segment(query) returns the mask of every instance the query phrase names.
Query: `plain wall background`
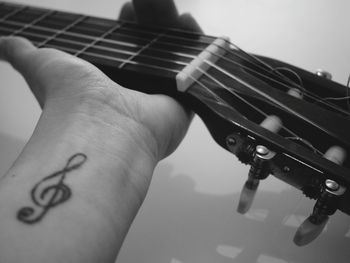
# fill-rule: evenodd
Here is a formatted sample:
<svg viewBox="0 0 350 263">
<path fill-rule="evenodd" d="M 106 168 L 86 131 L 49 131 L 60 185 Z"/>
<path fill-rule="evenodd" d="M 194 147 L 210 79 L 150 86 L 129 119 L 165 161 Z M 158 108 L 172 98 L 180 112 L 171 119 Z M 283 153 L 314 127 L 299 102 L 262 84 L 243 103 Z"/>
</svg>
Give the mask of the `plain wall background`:
<svg viewBox="0 0 350 263">
<path fill-rule="evenodd" d="M 311 211 L 313 203 L 297 191 L 271 177 L 262 183 L 254 204 L 249 214 L 242 216 L 235 212 L 240 190 L 246 178 L 248 168 L 240 164 L 235 158 L 215 144 L 201 121 L 196 117 L 181 147 L 169 158 L 160 163 L 155 173 L 149 194 L 128 235 L 117 262 L 172 263 L 234 262 L 245 263 L 349 262 L 350 256 L 350 221 L 347 215 L 337 213 L 330 222 L 324 234 L 308 247 L 299 248 L 292 244 L 292 239 L 296 228 Z M 324 68 L 332 73 L 336 81 L 344 83 L 350 71 L 350 2 L 346 0 L 206 0 L 175 0 L 180 12 L 191 12 L 207 34 L 215 35 L 228 35 L 232 41 L 248 51 L 280 59 L 312 71 L 318 68 Z M 41 111 L 22 78 L 8 65 L 0 62 L 0 174 L 4 174 L 16 157 L 30 136 Z M 116 18 L 124 1 L 120 0 L 101 0 L 97 1 L 71 0 L 23 0 L 19 2 L 112 18 Z"/>
</svg>

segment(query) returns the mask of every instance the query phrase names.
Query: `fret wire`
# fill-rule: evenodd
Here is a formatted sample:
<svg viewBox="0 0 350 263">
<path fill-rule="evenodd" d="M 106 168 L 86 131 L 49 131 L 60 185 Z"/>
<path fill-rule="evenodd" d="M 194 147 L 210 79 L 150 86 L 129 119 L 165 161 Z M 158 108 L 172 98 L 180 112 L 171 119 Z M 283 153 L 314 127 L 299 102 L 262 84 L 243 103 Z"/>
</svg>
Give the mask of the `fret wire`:
<svg viewBox="0 0 350 263">
<path fill-rule="evenodd" d="M 150 46 L 156 41 L 160 38 L 164 36 L 167 33 L 162 33 L 157 36 L 151 41 L 146 45 L 141 48 L 140 50 L 133 55 L 129 57 L 127 61 L 131 61 L 133 59 L 143 51 Z M 126 63 L 125 61 L 124 63 L 122 63 L 119 67 L 119 69 L 123 68 Z"/>
<path fill-rule="evenodd" d="M 188 34 L 205 37 L 213 39 L 215 39 L 215 37 L 206 35 L 200 33 L 194 32 L 190 32 L 188 31 L 175 28 L 170 28 L 169 31 L 172 31 L 181 33 Z M 201 40 L 194 40 L 190 38 L 182 37 L 181 36 L 169 35 L 171 38 L 180 39 L 191 41 L 199 43 L 208 44 L 208 43 Z M 142 29 L 130 28 L 125 27 L 124 29 L 133 32 L 131 31 L 138 32 L 142 32 Z M 19 10 L 14 10 L 16 11 L 15 13 L 19 12 L 28 7 L 24 6 L 21 6 Z M 159 33 L 153 32 L 151 31 L 153 30 L 148 30 L 146 29 L 149 34 L 157 35 Z M 128 22 L 130 21 L 123 21 L 121 20 L 119 21 L 124 23 L 122 24 L 129 24 L 133 25 L 135 24 Z M 42 11 L 45 10 L 45 11 L 49 9 L 46 9 L 36 8 L 32 7 L 33 9 Z M 160 30 L 164 30 L 164 28 L 160 27 L 155 27 L 153 28 L 157 28 Z M 4 19 L 0 19 L 0 23 L 2 20 Z"/>
<path fill-rule="evenodd" d="M 207 42 L 203 40 L 196 40 L 189 38 L 179 36 L 168 34 L 167 36 L 172 38 L 175 39 L 190 41 L 197 43 L 207 44 L 211 44 L 211 42 Z M 131 27 L 124 26 L 123 29 L 127 31 L 134 32 L 138 32 L 143 33 L 145 32 L 141 30 L 143 29 L 133 28 L 129 28 Z M 146 31 L 146 33 L 157 36 L 159 33 L 148 31 Z M 216 38 L 211 36 L 201 35 L 202 37 L 206 37 L 210 38 L 211 41 L 216 39 Z M 127 22 L 123 21 L 124 25 L 128 24 Z M 138 37 L 138 38 L 145 39 L 147 38 Z M 163 29 L 164 31 L 164 28 Z"/>
<path fill-rule="evenodd" d="M 14 10 L 8 14 L 1 18 L 0 17 L 0 22 L 3 22 L 7 20 L 5 19 L 7 19 L 26 9 L 28 8 L 25 6 L 20 6 L 19 8 Z"/>
<path fill-rule="evenodd" d="M 87 45 L 82 49 L 74 54 L 76 56 L 78 56 L 83 53 L 89 48 L 93 46 L 98 42 L 102 40 L 108 35 L 112 33 L 114 31 L 122 27 L 124 23 L 122 22 L 121 24 L 117 24 L 115 25 L 104 33 L 99 37 L 94 39 L 91 43 Z"/>
<path fill-rule="evenodd" d="M 167 35 L 170 37 L 176 39 L 190 41 L 198 43 L 207 44 L 209 45 L 212 42 L 207 42 L 203 40 L 196 40 L 189 38 L 177 36 L 169 34 Z M 129 31 L 142 32 L 143 32 L 142 29 L 135 28 L 129 28 L 125 27 L 123 28 Z M 203 35 L 199 35 L 202 37 L 207 37 L 211 39 L 212 41 L 216 39 L 215 37 Z M 157 35 L 157 33 L 149 31 L 146 32 L 153 35 Z M 168 30 L 168 32 L 171 32 L 173 30 Z M 163 29 L 164 31 L 164 28 Z"/>
<path fill-rule="evenodd" d="M 130 61 L 113 57 L 107 56 L 100 54 L 93 53 L 89 52 L 83 52 L 85 53 L 81 55 L 85 55 L 90 56 L 97 58 L 102 58 L 108 60 L 124 63 L 124 62 L 128 64 L 144 66 L 144 67 L 153 68 L 159 70 L 159 69 L 170 72 L 175 73 L 179 73 L 180 71 L 175 69 L 171 69 L 154 65 L 152 65 L 140 62 Z M 58 46 L 50 44 L 45 45 L 48 47 L 56 48 L 57 49 L 66 50 L 67 52 L 74 53 L 76 52 L 76 50 L 71 48 Z"/>
<path fill-rule="evenodd" d="M 139 47 L 139 45 L 128 43 L 127 42 L 114 40 L 104 39 L 103 42 L 104 42 L 112 44 L 117 44 L 132 47 Z M 65 35 L 79 37 L 93 40 L 96 38 L 85 34 L 83 34 L 72 32 L 64 32 L 61 34 Z M 57 32 L 57 30 L 46 27 L 41 26 L 37 25 L 35 25 L 31 28 L 36 29 L 50 32 L 55 33 Z M 12 25 L 22 26 L 23 24 L 24 23 L 12 21 L 6 21 L 5 23 Z"/>
<path fill-rule="evenodd" d="M 166 29 L 170 31 L 168 32 L 175 32 L 179 33 L 188 34 L 194 35 L 200 37 L 200 36 L 205 37 L 212 38 L 210 39 L 215 39 L 215 37 L 206 35 L 201 33 L 196 32 L 192 32 L 190 31 L 177 28 L 168 28 Z M 158 34 L 153 31 L 153 32 L 151 31 L 157 29 L 160 30 L 164 30 L 164 28 L 162 27 L 157 26 L 153 26 L 154 29 L 145 27 L 145 28 L 149 33 Z M 190 40 L 194 41 L 192 39 L 183 37 L 176 36 L 169 34 L 168 35 L 173 37 L 176 38 L 182 38 L 186 40 Z M 127 21 L 119 20 L 121 23 L 121 21 L 126 24 L 134 25 L 134 23 Z M 48 10 L 42 8 L 32 7 L 32 9 L 40 10 L 40 11 L 44 10 Z M 141 31 L 141 29 L 134 29 L 130 28 L 129 31 Z M 26 6 L 22 6 L 25 8 L 26 8 Z M 1 18 L 0 20 L 1 22 Z"/>
<path fill-rule="evenodd" d="M 194 32 L 187 30 L 171 27 L 167 27 L 168 33 L 168 34 L 172 32 L 176 32 L 185 34 L 189 34 L 193 35 L 206 37 L 214 39 L 216 39 L 216 37 L 211 36 L 203 34 L 203 33 L 198 32 Z M 164 30 L 164 27 L 158 26 L 152 26 L 152 28 L 148 28 L 148 29 L 153 30 L 157 29 L 160 30 Z M 135 23 L 129 21 L 125 21 L 127 25 L 128 24 L 135 25 Z M 146 29 L 147 31 L 147 27 L 145 27 Z M 140 30 L 142 30 L 141 28 Z"/>
<path fill-rule="evenodd" d="M 169 53 L 167 54 L 172 55 L 193 59 L 197 57 L 196 56 L 180 52 L 169 51 L 156 48 L 149 47 L 148 49 L 150 50 L 157 51 L 165 53 Z M 112 48 L 104 46 L 95 45 L 94 48 L 106 51 L 114 52 L 118 51 L 118 52 L 131 55 L 134 54 L 133 52 L 119 49 Z M 62 38 L 58 35 L 55 39 L 61 42 L 62 42 L 81 45 L 85 44 L 85 43 L 73 40 Z M 48 36 L 36 33 L 24 31 L 25 32 L 21 32 L 21 34 L 29 36 L 39 37 L 40 38 L 44 38 L 48 37 Z M 0 25 L 0 29 L 6 30 L 7 31 L 11 31 L 7 28 L 1 26 L 1 23 Z M 61 34 L 65 36 L 66 33 Z"/>
<path fill-rule="evenodd" d="M 56 33 L 49 37 L 48 38 L 38 45 L 38 47 L 41 47 L 48 43 L 50 41 L 57 37 L 59 35 L 66 32 L 68 30 L 88 17 L 84 15 L 83 15 L 79 17 L 74 21 L 62 29 L 60 30 L 54 30 L 55 32 Z M 35 28 L 35 25 L 34 26 Z"/>
<path fill-rule="evenodd" d="M 42 15 L 38 18 L 34 19 L 31 23 L 27 24 L 26 24 L 22 27 L 11 34 L 10 36 L 13 36 L 19 33 L 20 33 L 26 29 L 32 26 L 49 16 L 55 13 L 57 11 L 52 10 L 48 10 L 47 12 Z"/>
<path fill-rule="evenodd" d="M 122 54 L 126 54 L 132 56 L 136 54 L 135 52 L 127 51 L 119 49 L 114 49 L 106 47 L 100 46 L 96 46 L 95 44 L 94 48 L 99 50 L 113 52 L 117 54 L 119 53 Z M 180 61 L 173 60 L 147 55 L 141 54 L 138 56 L 157 60 L 159 60 L 164 62 L 168 62 L 184 66 L 188 65 L 188 63 Z M 84 43 L 82 43 L 72 40 L 56 38 L 54 39 L 58 41 L 69 44 L 81 45 Z M 22 32 L 21 34 L 25 36 L 31 36 L 35 37 L 44 38 L 46 37 L 39 34 L 27 32 Z M 77 56 L 85 52 L 75 51 L 74 55 Z M 0 30 L 1 28 L 5 29 L 0 24 Z M 195 56 L 192 57 L 195 58 Z M 80 52 L 79 54 L 77 53 Z"/>
<path fill-rule="evenodd" d="M 175 47 L 180 47 L 197 51 L 201 52 L 203 49 L 201 48 L 197 48 L 192 46 L 184 45 L 163 41 L 157 43 L 162 44 L 163 44 Z M 135 47 L 139 47 L 139 45 L 133 44 L 123 41 L 108 39 L 103 39 L 102 42 L 114 44 L 118 44 L 122 45 Z M 88 39 L 94 39 L 96 38 L 85 34 L 83 34 L 72 32 L 64 32 L 65 35 L 80 37 Z M 45 27 L 37 25 L 35 25 L 31 28 L 36 29 L 38 29 L 53 32 L 57 32 L 57 30 L 52 29 Z M 24 24 L 20 22 L 10 21 L 9 21 L 4 22 L 13 25 L 22 25 Z M 137 37 L 132 37 L 133 38 L 138 39 L 145 40 L 145 38 Z M 127 36 L 131 36 L 124 34 L 119 34 L 122 35 Z"/>
</svg>

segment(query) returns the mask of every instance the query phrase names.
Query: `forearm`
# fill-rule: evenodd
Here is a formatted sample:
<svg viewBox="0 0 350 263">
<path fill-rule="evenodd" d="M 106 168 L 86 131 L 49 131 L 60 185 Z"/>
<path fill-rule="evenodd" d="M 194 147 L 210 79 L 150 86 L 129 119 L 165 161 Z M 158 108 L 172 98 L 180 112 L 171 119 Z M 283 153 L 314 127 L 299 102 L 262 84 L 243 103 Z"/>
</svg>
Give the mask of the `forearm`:
<svg viewBox="0 0 350 263">
<path fill-rule="evenodd" d="M 67 110 L 57 109 L 54 102 L 45 108 L 35 132 L 16 162 L 0 182 L 0 262 L 113 262 L 131 223 L 139 208 L 146 193 L 156 161 L 154 156 L 142 142 L 146 135 L 152 143 L 152 137 L 143 126 L 122 115 L 118 115 L 111 107 L 105 107 L 91 101 L 81 108 L 66 106 Z"/>
</svg>

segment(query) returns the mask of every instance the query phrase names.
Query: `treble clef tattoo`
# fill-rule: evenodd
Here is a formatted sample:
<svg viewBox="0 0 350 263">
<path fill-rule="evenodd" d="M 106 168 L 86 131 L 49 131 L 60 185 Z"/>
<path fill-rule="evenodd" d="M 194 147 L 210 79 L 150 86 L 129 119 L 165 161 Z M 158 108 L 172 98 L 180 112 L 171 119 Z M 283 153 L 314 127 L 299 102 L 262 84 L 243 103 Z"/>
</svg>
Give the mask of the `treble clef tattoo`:
<svg viewBox="0 0 350 263">
<path fill-rule="evenodd" d="M 34 204 L 33 207 L 24 207 L 19 210 L 17 214 L 17 219 L 25 223 L 29 224 L 33 224 L 39 222 L 47 213 L 50 209 L 54 207 L 67 201 L 71 196 L 71 190 L 64 182 L 67 174 L 72 171 L 77 169 L 82 166 L 87 159 L 86 155 L 81 153 L 77 153 L 70 157 L 67 162 L 65 167 L 61 170 L 55 172 L 44 178 L 35 185 L 31 191 L 31 198 Z"/>
</svg>

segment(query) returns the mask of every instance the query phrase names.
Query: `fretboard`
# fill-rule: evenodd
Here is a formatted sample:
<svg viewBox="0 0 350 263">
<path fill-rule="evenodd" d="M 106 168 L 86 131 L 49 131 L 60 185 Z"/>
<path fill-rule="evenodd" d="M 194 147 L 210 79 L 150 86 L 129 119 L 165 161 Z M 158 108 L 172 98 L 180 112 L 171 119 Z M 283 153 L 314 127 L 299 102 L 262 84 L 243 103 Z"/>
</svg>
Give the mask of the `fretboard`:
<svg viewBox="0 0 350 263">
<path fill-rule="evenodd" d="M 174 79 L 177 73 L 181 70 L 216 38 L 174 29 L 152 28 L 141 26 L 131 22 L 106 19 L 89 16 L 20 5 L 0 1 L 0 35 L 22 36 L 30 40 L 38 47 L 49 47 L 59 49 L 84 59 L 96 65 L 114 80 L 131 88 L 139 89 L 138 84 L 143 82 L 144 92 L 160 92 L 154 85 L 154 80 L 158 81 L 156 86 L 168 87 L 171 93 L 175 87 Z M 162 92 L 167 94 L 169 91 Z"/>
</svg>

